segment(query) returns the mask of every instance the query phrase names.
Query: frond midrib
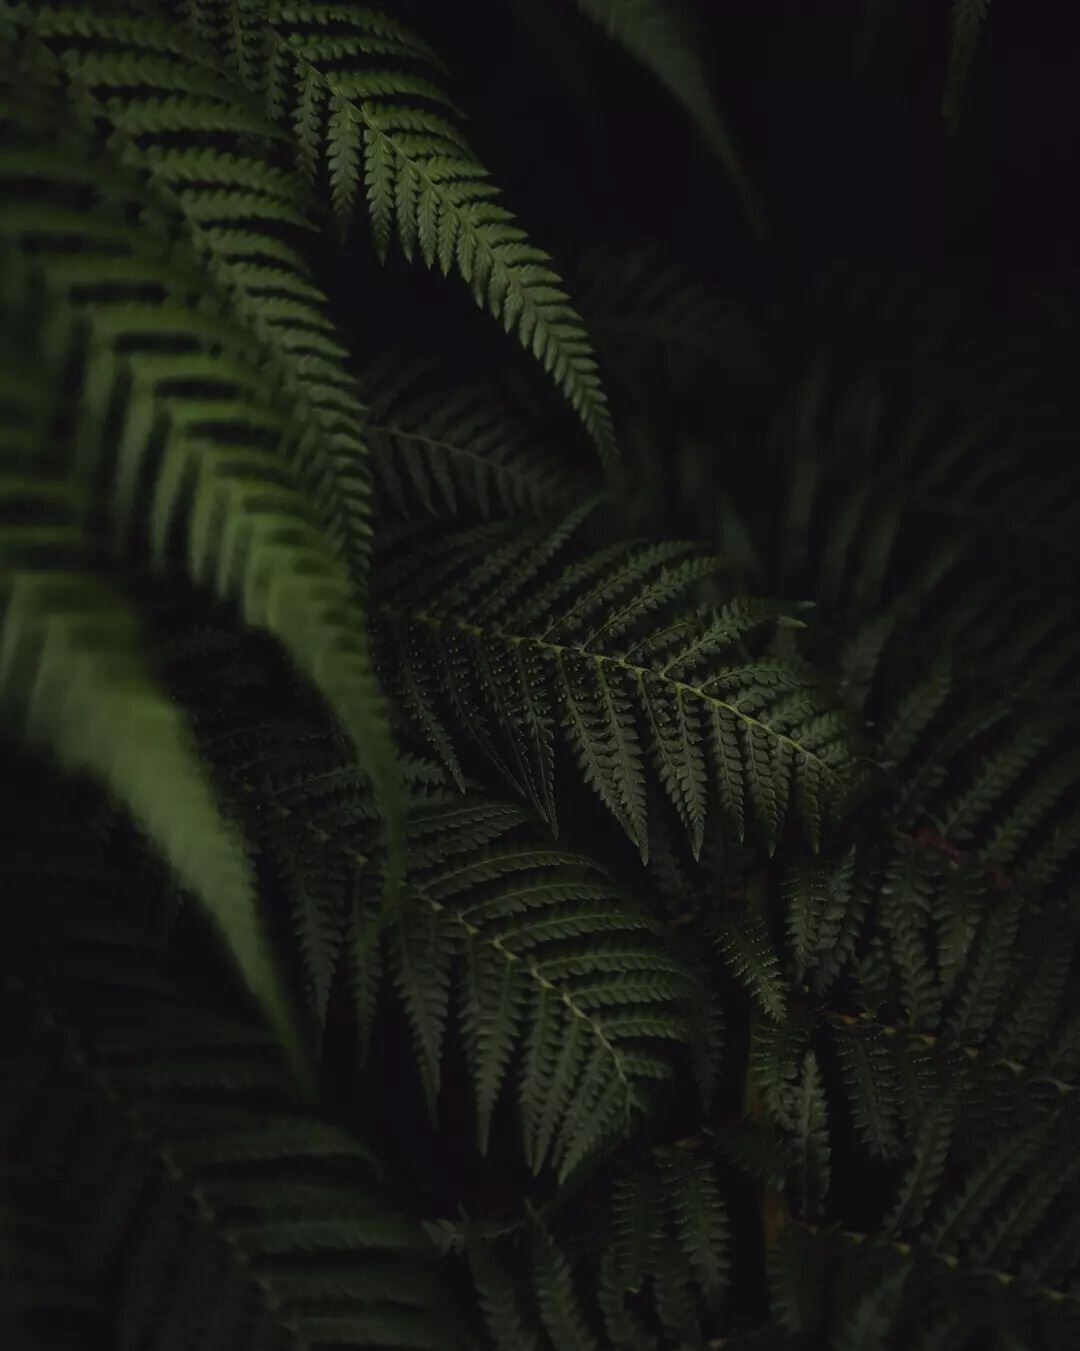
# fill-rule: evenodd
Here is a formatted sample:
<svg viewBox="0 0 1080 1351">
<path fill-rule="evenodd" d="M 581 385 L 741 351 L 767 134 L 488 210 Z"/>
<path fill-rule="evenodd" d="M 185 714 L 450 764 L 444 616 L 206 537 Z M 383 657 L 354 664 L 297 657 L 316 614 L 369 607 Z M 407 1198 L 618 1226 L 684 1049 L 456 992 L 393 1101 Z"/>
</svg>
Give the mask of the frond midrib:
<svg viewBox="0 0 1080 1351">
<path fill-rule="evenodd" d="M 432 628 L 451 628 L 480 640 L 503 642 L 515 646 L 530 645 L 538 651 L 560 658 L 566 653 L 595 662 L 598 667 L 614 668 L 629 673 L 640 683 L 646 679 L 663 682 L 675 694 L 696 696 L 709 706 L 728 713 L 745 725 L 758 729 L 816 765 L 830 780 L 839 781 L 841 777 L 836 768 L 802 743 L 728 701 L 707 692 L 706 686 L 717 680 L 715 675 L 700 686 L 667 675 L 664 671 L 638 665 L 622 657 L 596 652 L 581 644 L 556 642 L 534 634 L 514 634 L 501 629 L 488 629 L 465 620 L 435 614 L 424 608 L 406 611 L 386 604 L 374 606 L 374 616 L 385 615 L 397 622 L 417 622 Z"/>
</svg>

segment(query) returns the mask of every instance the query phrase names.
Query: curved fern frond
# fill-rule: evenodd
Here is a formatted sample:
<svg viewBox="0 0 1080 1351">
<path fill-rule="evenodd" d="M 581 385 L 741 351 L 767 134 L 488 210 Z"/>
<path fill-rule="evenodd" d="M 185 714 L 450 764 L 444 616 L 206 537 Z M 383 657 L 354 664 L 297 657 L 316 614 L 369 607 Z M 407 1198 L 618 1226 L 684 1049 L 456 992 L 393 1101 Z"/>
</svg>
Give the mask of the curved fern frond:
<svg viewBox="0 0 1080 1351">
<path fill-rule="evenodd" d="M 687 831 L 695 855 L 700 854 L 709 796 L 740 835 L 747 815 L 769 848 L 775 848 L 793 797 L 813 846 L 850 768 L 851 737 L 845 716 L 821 699 L 808 672 L 793 662 L 748 659 L 744 638 L 770 620 L 796 624 L 793 607 L 737 599 L 715 611 L 681 609 L 698 580 L 725 567 L 692 544 L 627 543 L 568 561 L 559 570 L 545 566 L 557 553 L 550 532 L 479 532 L 429 542 L 414 535 L 389 547 L 380 571 L 385 581 L 378 612 L 379 657 L 404 705 L 435 747 L 453 743 L 440 711 L 448 705 L 513 786 L 551 819 L 554 732 L 568 740 L 584 776 L 647 859 L 646 755 Z M 508 759 L 492 739 L 491 723 L 506 737 Z M 663 618 L 672 610 L 680 617 L 674 627 Z"/>
<path fill-rule="evenodd" d="M 373 454 L 376 480 L 383 502 L 406 520 L 422 511 L 436 517 L 475 511 L 489 520 L 498 514 L 544 516 L 585 496 L 596 486 L 587 479 L 568 472 L 544 445 L 502 406 L 494 390 L 464 387 L 435 379 L 429 367 L 384 363 L 371 365 L 361 382 L 369 407 L 366 430 Z"/>
<path fill-rule="evenodd" d="M 759 235 L 763 229 L 759 207 L 750 189 L 728 133 L 712 99 L 704 66 L 695 50 L 695 40 L 678 8 L 662 0 L 577 0 L 578 7 L 591 19 L 598 24 L 636 60 L 648 67 L 691 117 L 709 148 L 725 169 L 750 224 Z"/>
<path fill-rule="evenodd" d="M 387 917 L 379 912 L 384 857 L 378 848 L 370 790 L 324 720 L 304 708 L 303 692 L 276 686 L 266 660 L 245 678 L 242 661 L 249 639 L 213 662 L 196 650 L 184 664 L 174 657 L 170 673 L 200 713 L 197 725 L 204 754 L 220 765 L 252 836 L 274 865 L 296 923 L 302 970 L 316 1037 L 321 1037 L 329 991 L 340 970 L 352 991 L 365 1041 L 379 987 L 389 977 L 410 1028 L 429 1111 L 437 1112 L 448 1025 L 458 1028 L 474 1089 L 479 1147 L 486 1154 L 496 1111 L 509 1080 L 516 1077 L 525 1156 L 536 1172 L 550 1162 L 564 1179 L 618 1133 L 648 1101 L 649 1083 L 671 1077 L 670 1044 L 687 1047 L 701 987 L 693 971 L 666 948 L 662 929 L 587 856 L 557 846 L 528 809 L 488 798 L 467 783 L 456 793 L 441 774 L 404 769 L 412 785 L 407 841 L 409 872 L 402 905 Z M 195 677 L 203 688 L 196 698 L 187 685 Z M 218 726 L 228 739 L 215 745 Z"/>
<path fill-rule="evenodd" d="M 778 1022 L 785 1020 L 787 989 L 778 958 L 761 915 L 753 913 L 729 916 L 717 932 L 717 944 L 732 975 L 746 987 L 763 1010 Z"/>
<path fill-rule="evenodd" d="M 67 357 L 73 376 L 63 405 L 73 415 L 77 473 L 92 487 L 95 526 L 102 519 L 114 555 L 145 557 L 158 572 L 168 569 L 182 546 L 189 579 L 235 601 L 248 622 L 271 631 L 322 692 L 349 733 L 380 797 L 396 869 L 400 867 L 400 791 L 383 701 L 372 672 L 366 633 L 348 574 L 326 532 L 312 517 L 298 477 L 282 452 L 293 432 L 274 385 L 250 358 L 250 343 L 190 272 L 182 251 L 176 259 L 153 222 L 131 225 L 126 217 L 138 195 L 129 175 L 38 86 L 5 89 L 0 176 L 12 191 L 29 176 L 34 191 L 7 199 L 0 223 L 3 241 L 30 279 L 45 323 L 74 335 Z"/>
<path fill-rule="evenodd" d="M 177 981 L 161 943 L 103 905 L 88 913 L 77 887 L 48 883 L 4 956 L 20 970 L 5 986 L 5 1044 L 15 1038 L 16 1058 L 4 1063 L 4 1147 L 21 1166 L 29 1159 L 71 1202 L 71 1218 L 78 1228 L 76 1266 L 101 1289 L 116 1293 L 117 1346 L 144 1346 L 149 1333 L 183 1346 L 279 1343 L 299 1338 L 304 1344 L 391 1345 L 423 1351 L 458 1345 L 454 1316 L 435 1276 L 433 1254 L 421 1230 L 382 1202 L 379 1169 L 364 1146 L 346 1131 L 326 1125 L 298 1103 L 281 1071 L 275 1046 L 264 1035 L 204 1005 Z"/>
<path fill-rule="evenodd" d="M 477 304 L 496 318 L 539 360 L 583 421 L 607 470 L 616 468 L 617 454 L 608 408 L 585 329 L 546 253 L 535 246 L 498 199 L 500 193 L 465 141 L 459 112 L 440 88 L 441 66 L 428 47 L 395 19 L 366 6 L 316 3 L 282 4 L 275 1 L 257 16 L 263 28 L 244 52 L 234 43 L 232 58 L 273 119 L 293 126 L 299 165 L 312 180 L 326 166 L 335 213 L 344 226 L 352 219 L 363 183 L 377 255 L 384 259 L 395 237 L 409 261 L 418 256 L 428 268 L 457 273 L 468 286 Z"/>
<path fill-rule="evenodd" d="M 953 0 L 948 76 L 942 102 L 942 111 L 951 131 L 955 133 L 959 124 L 960 108 L 969 70 L 976 51 L 980 32 L 988 13 L 990 0 Z"/>
<path fill-rule="evenodd" d="M 411 818 L 410 899 L 389 935 L 388 960 L 413 1031 L 431 1107 L 437 1099 L 442 1045 L 455 983 L 457 988 L 458 1018 L 475 1088 L 479 1144 L 486 1153 L 494 1110 L 515 1062 L 519 1081 L 518 1098 L 526 1157 L 535 1172 L 550 1161 L 564 1180 L 646 1104 L 648 1084 L 671 1075 L 663 1044 L 688 1042 L 688 1013 L 698 987 L 690 972 L 664 950 L 659 927 L 631 903 L 589 858 L 559 849 L 527 829 L 521 812 L 478 797 L 443 793 L 416 803 Z"/>
<path fill-rule="evenodd" d="M 59 415 L 60 367 L 88 336 L 77 320 L 65 327 L 54 314 L 51 329 L 43 324 L 30 288 L 35 278 L 18 257 L 3 248 L 0 361 L 0 699 L 9 730 L 46 750 L 66 769 L 91 773 L 128 809 L 182 880 L 204 902 L 244 977 L 301 1067 L 294 1019 L 261 926 L 255 881 L 244 841 L 224 816 L 205 774 L 184 715 L 159 685 L 135 606 L 109 581 L 91 526 L 95 501 Z"/>
<path fill-rule="evenodd" d="M 304 180 L 270 163 L 280 149 L 282 133 L 263 116 L 256 100 L 237 89 L 215 50 L 188 38 L 182 27 L 121 2 L 85 8 L 62 4 L 15 8 L 40 43 L 38 62 L 51 52 L 71 107 L 83 118 L 102 118 L 110 128 L 110 153 L 141 176 L 143 187 L 174 231 L 179 229 L 190 250 L 189 265 L 202 275 L 205 288 L 226 302 L 232 320 L 249 331 L 251 351 L 293 430 L 282 442 L 310 493 L 312 504 L 348 566 L 361 596 L 365 590 L 371 538 L 370 465 L 362 434 L 365 411 L 328 306 L 293 241 L 313 232 Z M 186 131 L 191 144 L 178 144 L 178 134 Z"/>
</svg>

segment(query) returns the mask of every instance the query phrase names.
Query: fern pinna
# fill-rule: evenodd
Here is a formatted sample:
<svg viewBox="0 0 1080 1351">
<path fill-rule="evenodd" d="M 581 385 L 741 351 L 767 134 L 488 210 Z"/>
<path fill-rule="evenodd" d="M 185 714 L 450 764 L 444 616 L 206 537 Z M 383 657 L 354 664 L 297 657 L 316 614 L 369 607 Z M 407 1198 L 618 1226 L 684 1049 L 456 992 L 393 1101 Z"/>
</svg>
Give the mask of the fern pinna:
<svg viewBox="0 0 1080 1351">
<path fill-rule="evenodd" d="M 806 172 L 804 149 L 778 150 L 734 70 L 760 39 L 754 20 L 698 4 L 477 4 L 469 22 L 434 0 L 367 5 L 213 0 L 0 3 L 0 782 L 0 1002 L 0 1327 L 5 1347 L 381 1349 L 413 1351 L 1056 1350 L 1079 1342 L 1080 754 L 1076 740 L 1076 469 L 1060 452 L 1073 411 L 1071 300 L 1057 273 L 996 315 L 979 267 L 948 281 L 876 252 L 910 194 L 893 191 L 869 254 L 837 259 L 812 232 L 833 188 L 788 222 L 779 171 Z M 849 126 L 874 128 L 873 165 L 902 174 L 880 137 L 915 49 L 939 43 L 933 122 L 960 160 L 987 127 L 991 62 L 1008 59 L 1010 17 L 956 0 L 949 35 L 894 7 L 867 2 L 849 34 Z M 767 94 L 799 75 L 782 55 L 837 36 L 791 11 Z M 863 247 L 862 199 L 847 180 L 838 197 Z M 981 240 L 1001 212 L 972 186 Z"/>
</svg>

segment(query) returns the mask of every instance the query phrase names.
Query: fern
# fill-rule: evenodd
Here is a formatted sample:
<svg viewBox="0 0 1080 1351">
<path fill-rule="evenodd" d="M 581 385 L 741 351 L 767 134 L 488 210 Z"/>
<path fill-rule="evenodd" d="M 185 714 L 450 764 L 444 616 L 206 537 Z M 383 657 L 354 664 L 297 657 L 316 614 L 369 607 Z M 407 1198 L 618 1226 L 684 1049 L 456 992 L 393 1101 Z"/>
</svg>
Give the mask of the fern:
<svg viewBox="0 0 1080 1351">
<path fill-rule="evenodd" d="M 237 600 L 249 622 L 270 628 L 318 683 L 355 740 L 382 800 L 391 837 L 399 840 L 400 808 L 384 708 L 372 676 L 363 626 L 348 611 L 351 588 L 339 556 L 309 511 L 298 480 L 276 448 L 289 442 L 290 429 L 273 384 L 250 362 L 244 334 L 221 314 L 213 326 L 199 307 L 198 283 L 180 251 L 173 261 L 162 263 L 160 230 L 128 225 L 123 215 L 138 196 L 138 182 L 43 90 L 14 87 L 7 90 L 3 169 L 9 182 L 25 174 L 28 154 L 38 166 L 33 176 L 49 195 L 18 200 L 5 215 L 5 238 L 28 271 L 45 307 L 40 323 L 71 326 L 79 345 L 79 468 L 83 478 L 106 487 L 107 538 L 114 552 L 138 551 L 160 571 L 173 561 L 181 531 L 189 577 Z M 103 199 L 92 215 L 84 196 L 91 183 Z M 108 433 L 122 431 L 116 451 L 106 451 Z M 45 149 L 51 142 L 67 149 L 67 159 Z"/>
<path fill-rule="evenodd" d="M 459 718 L 513 786 L 549 816 L 554 794 L 553 732 L 557 727 L 572 745 L 584 776 L 647 859 L 644 752 L 650 754 L 666 794 L 682 820 L 695 855 L 700 854 L 709 793 L 740 833 L 748 814 L 771 849 L 776 846 L 793 791 L 814 844 L 819 822 L 836 800 L 848 734 L 843 717 L 815 699 L 807 672 L 781 662 L 744 660 L 737 646 L 743 636 L 774 617 L 789 624 L 794 618 L 786 607 L 736 601 L 675 627 L 646 626 L 643 619 L 669 605 L 720 564 L 687 544 L 622 545 L 570 561 L 547 581 L 541 567 L 556 550 L 557 537 L 541 552 L 537 535 L 479 533 L 444 539 L 439 546 L 386 553 L 379 643 L 393 688 L 443 757 L 451 740 L 440 714 L 436 681 L 447 689 Z M 509 743 L 509 764 L 488 732 L 489 721 L 496 724 Z"/>
<path fill-rule="evenodd" d="M 266 669 L 238 690 L 238 708 L 222 710 L 219 689 L 236 683 L 236 654 L 227 650 L 207 712 L 224 718 L 233 735 L 224 760 L 237 812 L 272 859 L 293 912 L 314 1035 L 323 1036 L 329 993 L 340 969 L 353 990 L 365 1040 L 381 976 L 389 977 L 411 1029 L 428 1107 L 436 1113 L 448 1024 L 458 1025 L 473 1081 L 479 1149 L 487 1154 L 495 1110 L 514 1063 L 519 1066 L 518 1101 L 526 1159 L 535 1171 L 550 1161 L 565 1178 L 619 1131 L 648 1102 L 650 1083 L 670 1077 L 664 1046 L 686 1044 L 698 988 L 693 972 L 664 949 L 661 928 L 586 855 L 558 848 L 528 810 L 470 790 L 464 797 L 415 765 L 406 768 L 413 788 L 407 843 L 410 865 L 403 902 L 391 917 L 379 916 L 384 855 L 373 832 L 375 810 L 365 783 L 314 716 L 298 730 L 275 713 L 274 682 Z M 236 766 L 237 742 L 253 743 L 241 767 Z M 174 666 L 174 679 L 184 682 L 183 667 Z M 210 725 L 200 730 L 211 750 Z"/>
<path fill-rule="evenodd" d="M 223 820 L 182 713 L 170 701 L 153 672 L 139 618 L 129 600 L 100 571 L 99 550 L 90 530 L 94 499 L 73 447 L 54 437 L 57 372 L 64 350 L 85 340 L 77 321 L 47 330 L 29 296 L 34 274 L 8 253 L 4 273 L 4 312 L 22 332 L 22 346 L 16 351 L 5 324 L 0 399 L 3 417 L 0 499 L 5 520 L 0 557 L 0 595 L 3 606 L 0 688 L 7 724 L 30 742 L 44 746 L 65 768 L 92 773 L 131 810 L 183 879 L 200 896 L 219 926 L 247 982 L 295 1054 L 299 1051 L 293 1020 L 260 923 L 255 882 L 242 839 Z"/>
<path fill-rule="evenodd" d="M 52 884 L 8 955 L 7 1026 L 26 1033 L 21 1054 L 37 1071 L 28 1077 L 17 1062 L 6 1064 L 4 1142 L 13 1159 L 33 1158 L 77 1203 L 73 1217 L 80 1231 L 71 1258 L 91 1281 L 122 1279 L 118 1345 L 139 1346 L 150 1331 L 181 1341 L 292 1336 L 420 1348 L 452 1345 L 455 1337 L 422 1233 L 378 1201 L 379 1179 L 368 1151 L 345 1132 L 322 1123 L 297 1104 L 266 1036 L 198 1005 L 175 979 L 160 939 L 104 905 L 89 919 L 71 889 Z M 84 956 L 88 950 L 102 963 L 96 975 Z M 38 993 L 31 998 L 24 981 L 32 972 Z M 69 1148 L 73 1133 L 94 1148 Z"/>
<path fill-rule="evenodd" d="M 427 268 L 457 273 L 469 287 L 474 299 L 535 355 L 576 410 L 609 471 L 617 462 L 610 416 L 586 334 L 546 253 L 534 246 L 498 198 L 498 191 L 464 139 L 459 112 L 440 87 L 441 65 L 430 48 L 396 20 L 374 9 L 337 4 L 273 4 L 258 24 L 230 29 L 222 2 L 199 21 L 229 35 L 229 56 L 252 90 L 264 98 L 269 116 L 293 128 L 298 164 L 310 179 L 325 165 L 335 214 L 344 225 L 352 218 L 363 183 L 376 253 L 384 259 L 395 237 L 409 261 L 418 255 Z"/>
<path fill-rule="evenodd" d="M 838 159 L 816 166 L 814 211 L 793 213 L 791 267 L 711 228 L 707 184 L 669 136 L 627 145 L 618 91 L 644 88 L 631 66 L 612 59 L 567 108 L 530 40 L 528 5 L 478 7 L 472 28 L 439 7 L 132 0 L 85 5 L 0 3 L 0 698 L 5 739 L 0 1062 L 0 1305 L 9 1342 L 154 1348 L 390 1346 L 661 1351 L 777 1347 L 1057 1348 L 1079 1344 L 1080 1053 L 1075 469 L 1059 450 L 1072 422 L 1070 288 L 1057 269 L 989 306 L 983 284 L 828 259 L 817 246 Z M 708 46 L 758 26 L 639 2 L 602 8 L 577 5 L 668 87 L 739 179 L 714 105 Z M 542 362 L 613 470 L 615 423 L 629 460 L 610 491 L 548 416 L 553 390 L 475 361 L 486 349 L 390 252 L 451 274 Z M 921 47 L 921 19 L 872 7 L 850 126 L 874 125 Z M 582 320 L 474 155 L 449 89 L 499 109 L 476 136 L 523 206 L 555 234 L 614 398 L 610 413 Z M 952 128 L 986 6 L 957 6 L 945 113 Z M 900 168 L 876 147 L 874 189 L 843 208 L 868 256 L 879 250 L 872 204 Z M 979 174 L 962 173 L 972 220 L 997 218 Z M 603 56 L 571 5 L 553 28 Z M 796 63 L 810 71 L 825 28 L 806 22 Z M 769 166 L 770 196 L 786 202 L 783 137 Z M 748 114 L 741 80 L 724 87 L 734 126 Z M 376 248 L 344 237 L 366 208 Z"/>
<path fill-rule="evenodd" d="M 522 1056 L 518 1094 L 526 1157 L 536 1171 L 550 1158 L 564 1179 L 644 1105 L 648 1084 L 671 1073 L 658 1051 L 665 1041 L 687 1039 L 686 1002 L 695 992 L 691 975 L 661 950 L 656 927 L 626 901 L 587 859 L 513 833 L 527 818 L 505 807 L 449 797 L 414 811 L 412 902 L 400 919 L 389 956 L 421 1055 L 430 1104 L 436 1100 L 440 1053 L 450 1001 L 452 971 L 458 972 L 460 1021 L 474 1079 L 480 1149 L 486 1152 L 494 1109 L 513 1054 Z"/>
<path fill-rule="evenodd" d="M 407 521 L 419 510 L 437 519 L 474 511 L 487 520 L 506 515 L 544 516 L 586 493 L 590 481 L 573 477 L 509 408 L 502 409 L 492 389 L 451 388 L 446 379 L 436 380 L 429 366 L 407 369 L 394 363 L 373 364 L 362 380 L 369 406 L 366 428 L 372 449 L 376 481 L 385 503 Z"/>
<path fill-rule="evenodd" d="M 951 131 L 955 132 L 958 124 L 961 101 L 969 70 L 976 48 L 980 31 L 989 10 L 989 0 L 954 0 L 952 11 L 952 31 L 947 82 L 943 98 L 942 110 Z"/>
<path fill-rule="evenodd" d="M 760 233 L 763 227 L 759 208 L 751 192 L 729 136 L 712 100 L 705 71 L 694 49 L 694 39 L 677 8 L 648 0 L 577 0 L 578 6 L 590 19 L 599 24 L 635 59 L 646 65 L 684 108 L 694 122 L 708 147 L 724 168 L 752 227 Z"/>
</svg>

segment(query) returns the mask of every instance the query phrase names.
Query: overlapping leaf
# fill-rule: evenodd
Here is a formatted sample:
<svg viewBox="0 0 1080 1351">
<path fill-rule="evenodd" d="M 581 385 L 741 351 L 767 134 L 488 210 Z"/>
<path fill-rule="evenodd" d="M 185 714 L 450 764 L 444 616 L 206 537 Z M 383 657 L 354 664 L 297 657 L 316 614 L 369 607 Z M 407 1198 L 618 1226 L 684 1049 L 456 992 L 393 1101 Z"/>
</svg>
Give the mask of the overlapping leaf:
<svg viewBox="0 0 1080 1351">
<path fill-rule="evenodd" d="M 651 767 L 683 823 L 695 854 L 699 854 L 709 811 L 719 810 L 741 838 L 747 820 L 770 850 L 777 845 L 792 800 L 814 846 L 852 774 L 849 722 L 817 689 L 812 674 L 797 663 L 753 655 L 747 641 L 767 624 L 794 624 L 798 607 L 758 600 L 733 600 L 715 610 L 693 605 L 696 583 L 725 566 L 691 543 L 628 543 L 566 557 L 566 542 L 585 509 L 550 527 L 525 532 L 483 528 L 423 542 L 415 532 L 391 543 L 383 556 L 377 635 L 379 655 L 393 688 L 423 734 L 452 769 L 447 709 L 522 795 L 528 796 L 554 827 L 554 738 L 569 741 L 585 778 L 647 858 L 646 765 Z"/>
</svg>

